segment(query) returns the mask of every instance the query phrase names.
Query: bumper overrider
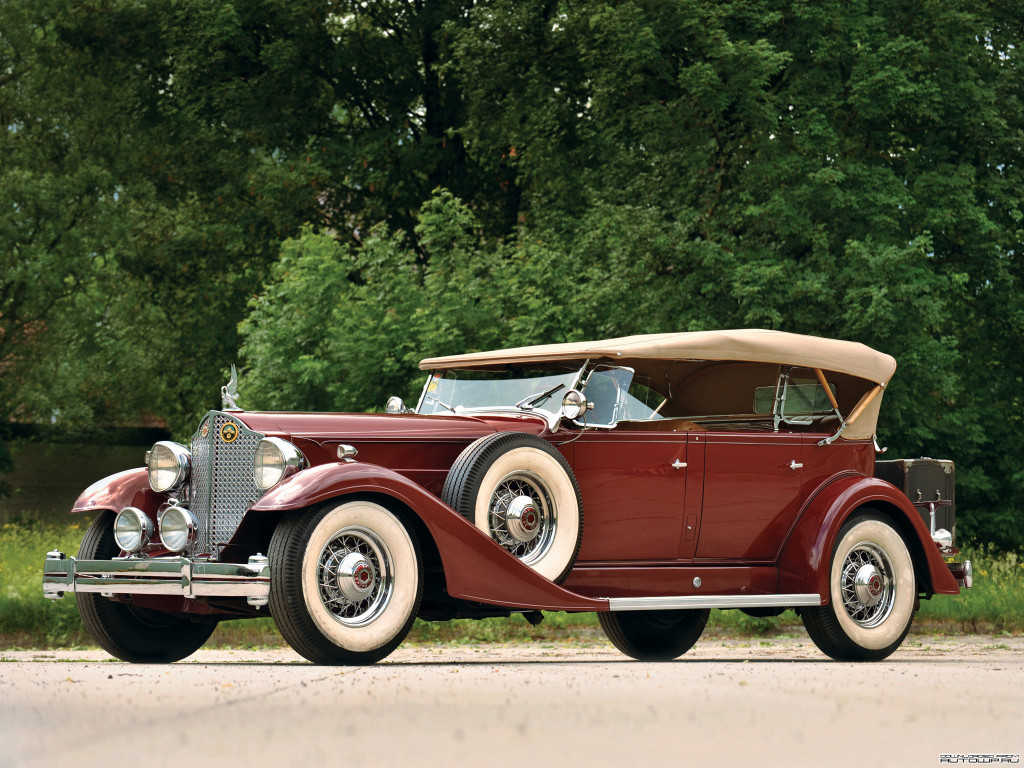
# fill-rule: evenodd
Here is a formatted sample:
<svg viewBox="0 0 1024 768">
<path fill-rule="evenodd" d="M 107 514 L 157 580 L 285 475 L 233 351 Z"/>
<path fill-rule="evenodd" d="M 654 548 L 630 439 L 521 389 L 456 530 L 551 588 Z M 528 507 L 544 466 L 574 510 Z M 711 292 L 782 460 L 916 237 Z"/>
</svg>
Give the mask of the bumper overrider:
<svg viewBox="0 0 1024 768">
<path fill-rule="evenodd" d="M 211 597 L 245 597 L 250 605 L 259 607 L 268 604 L 270 588 L 270 566 L 267 558 L 262 555 L 251 556 L 248 563 L 213 562 L 185 557 L 117 558 L 110 560 L 79 560 L 57 551 L 47 553 L 44 565 L 43 584 L 44 595 L 52 600 L 62 598 L 65 592 L 93 592 L 105 595 L 124 594 L 168 595 L 188 598 Z"/>
<path fill-rule="evenodd" d="M 961 562 L 948 563 L 947 566 L 956 580 L 958 585 L 963 588 L 971 589 L 973 585 L 973 568 L 970 560 L 966 560 Z"/>
</svg>

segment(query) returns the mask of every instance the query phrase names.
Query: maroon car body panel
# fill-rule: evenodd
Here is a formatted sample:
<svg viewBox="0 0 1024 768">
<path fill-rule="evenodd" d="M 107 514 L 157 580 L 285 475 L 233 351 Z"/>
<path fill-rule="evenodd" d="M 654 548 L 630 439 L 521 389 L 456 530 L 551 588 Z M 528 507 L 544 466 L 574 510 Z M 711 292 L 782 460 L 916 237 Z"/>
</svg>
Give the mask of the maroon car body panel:
<svg viewBox="0 0 1024 768">
<path fill-rule="evenodd" d="M 807 503 L 797 524 L 787 540 L 779 564 L 779 592 L 815 592 L 827 598 L 831 554 L 842 525 L 855 510 L 866 506 L 890 516 L 906 532 L 911 531 L 922 548 L 930 582 L 930 592 L 937 594 L 960 594 L 959 586 L 934 544 L 920 516 L 907 497 L 892 485 L 876 478 L 847 473 L 822 486 Z"/>
<path fill-rule="evenodd" d="M 133 506 L 150 513 L 156 523 L 155 512 L 167 497 L 152 491 L 149 484 L 147 471 L 144 467 L 124 471 L 107 477 L 91 485 L 82 492 L 73 504 L 71 513 L 93 512 L 103 510 L 117 511 L 127 506 Z"/>
<path fill-rule="evenodd" d="M 583 595 L 613 597 L 728 595 L 748 595 L 773 594 L 777 591 L 778 571 L 774 566 L 714 566 L 689 564 L 671 565 L 651 564 L 610 565 L 579 564 L 575 567 L 564 584 L 566 588 Z M 700 578 L 700 587 L 695 586 L 694 578 Z"/>
<path fill-rule="evenodd" d="M 338 445 L 347 444 L 357 447 L 359 461 L 393 469 L 439 496 L 448 471 L 460 452 L 474 440 L 497 431 L 510 430 L 540 435 L 546 428 L 543 420 L 532 414 L 487 414 L 485 418 L 463 415 L 453 415 L 251 412 L 231 412 L 236 417 L 256 432 L 290 440 L 301 450 L 312 465 L 336 462 Z"/>
<path fill-rule="evenodd" d="M 254 512 L 282 512 L 302 508 L 319 501 L 360 493 L 385 494 L 400 501 L 418 515 L 427 526 L 442 558 L 448 594 L 462 599 L 502 606 L 540 610 L 579 611 L 601 611 L 609 609 L 607 600 L 593 599 L 572 593 L 539 575 L 426 490 L 397 473 L 382 467 L 356 462 L 314 467 L 285 480 L 262 498 L 253 508 Z"/>
<path fill-rule="evenodd" d="M 870 505 L 896 518 L 906 533 L 913 533 L 924 553 L 930 583 L 921 589 L 940 594 L 959 594 L 959 587 L 910 501 L 894 486 L 872 477 L 874 454 L 871 441 L 842 441 L 820 446 L 824 434 L 632 430 L 628 429 L 549 432 L 543 420 L 532 414 L 442 415 L 259 413 L 231 412 L 253 430 L 290 440 L 304 452 L 311 466 L 279 483 L 252 507 L 250 515 L 278 515 L 331 499 L 359 493 L 387 494 L 413 511 L 426 525 L 442 558 L 448 595 L 464 600 L 526 610 L 605 611 L 611 597 L 786 594 L 819 593 L 827 603 L 829 558 L 842 522 L 857 508 Z M 567 457 L 581 487 L 585 517 L 583 542 L 576 565 L 561 588 L 537 574 L 438 499 L 447 473 L 459 452 L 479 437 L 505 430 L 529 432 L 549 440 Z M 137 506 L 154 518 L 168 496 L 150 490 L 145 468 L 114 475 L 89 487 L 74 504 L 74 513 Z M 356 462 L 338 462 L 337 446 L 350 443 L 360 451 Z"/>
<path fill-rule="evenodd" d="M 571 448 L 570 460 L 582 491 L 584 515 L 584 536 L 577 562 L 675 560 L 679 557 L 679 545 L 683 523 L 688 471 L 684 468 L 678 470 L 671 467 L 674 461 L 686 462 L 687 443 L 685 434 L 653 432 L 624 432 L 614 430 L 585 433 L 564 447 Z"/>
</svg>

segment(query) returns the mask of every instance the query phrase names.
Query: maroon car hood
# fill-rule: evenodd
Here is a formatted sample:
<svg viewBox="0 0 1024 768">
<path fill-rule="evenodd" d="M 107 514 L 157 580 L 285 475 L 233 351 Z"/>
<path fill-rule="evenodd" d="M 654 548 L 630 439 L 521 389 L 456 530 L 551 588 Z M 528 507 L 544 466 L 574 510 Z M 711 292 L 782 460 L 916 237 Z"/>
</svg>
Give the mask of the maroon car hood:
<svg viewBox="0 0 1024 768">
<path fill-rule="evenodd" d="M 346 439 L 354 442 L 362 440 L 400 440 L 463 439 L 469 441 L 503 429 L 540 433 L 545 429 L 542 421 L 535 416 L 514 414 L 477 417 L 456 415 L 381 414 L 275 412 L 232 412 L 232 414 L 250 428 L 261 433 L 293 437 L 298 436 L 314 440 Z"/>
</svg>

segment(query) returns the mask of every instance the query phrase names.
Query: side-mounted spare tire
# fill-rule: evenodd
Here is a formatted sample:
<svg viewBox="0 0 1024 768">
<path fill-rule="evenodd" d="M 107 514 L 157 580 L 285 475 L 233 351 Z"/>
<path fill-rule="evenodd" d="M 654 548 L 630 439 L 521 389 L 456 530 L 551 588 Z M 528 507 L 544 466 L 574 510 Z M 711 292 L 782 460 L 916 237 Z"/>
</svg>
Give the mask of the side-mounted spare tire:
<svg viewBox="0 0 1024 768">
<path fill-rule="evenodd" d="M 468 446 L 455 461 L 442 490 L 442 500 L 528 566 L 555 583 L 564 581 L 574 564 L 580 548 L 583 528 L 583 511 L 579 487 L 569 464 L 558 450 L 539 436 L 515 432 L 501 432 L 478 439 Z"/>
</svg>

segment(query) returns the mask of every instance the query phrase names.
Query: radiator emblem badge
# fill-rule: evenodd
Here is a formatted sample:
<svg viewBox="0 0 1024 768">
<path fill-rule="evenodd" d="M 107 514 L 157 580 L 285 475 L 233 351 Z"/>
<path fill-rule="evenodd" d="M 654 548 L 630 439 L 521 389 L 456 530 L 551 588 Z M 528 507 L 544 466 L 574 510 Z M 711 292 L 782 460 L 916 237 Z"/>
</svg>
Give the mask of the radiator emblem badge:
<svg viewBox="0 0 1024 768">
<path fill-rule="evenodd" d="M 231 422 L 227 422 L 220 428 L 220 438 L 226 443 L 232 443 L 238 436 L 239 431 L 236 425 Z"/>
</svg>

